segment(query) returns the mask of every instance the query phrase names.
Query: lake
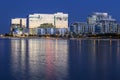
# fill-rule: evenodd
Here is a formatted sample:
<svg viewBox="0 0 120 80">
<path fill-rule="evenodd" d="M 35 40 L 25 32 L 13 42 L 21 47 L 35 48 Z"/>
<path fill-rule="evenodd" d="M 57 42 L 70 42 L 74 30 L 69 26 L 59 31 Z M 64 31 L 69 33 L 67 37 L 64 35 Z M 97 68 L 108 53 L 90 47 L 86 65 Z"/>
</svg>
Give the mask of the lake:
<svg viewBox="0 0 120 80">
<path fill-rule="evenodd" d="M 63 39 L 55 39 L 49 38 L 51 39 L 39 38 L 38 39 L 26 38 L 0 38 L 0 80 L 120 80 L 120 40 L 118 39 L 78 39 L 80 40 L 74 39 L 65 40 Z"/>
</svg>

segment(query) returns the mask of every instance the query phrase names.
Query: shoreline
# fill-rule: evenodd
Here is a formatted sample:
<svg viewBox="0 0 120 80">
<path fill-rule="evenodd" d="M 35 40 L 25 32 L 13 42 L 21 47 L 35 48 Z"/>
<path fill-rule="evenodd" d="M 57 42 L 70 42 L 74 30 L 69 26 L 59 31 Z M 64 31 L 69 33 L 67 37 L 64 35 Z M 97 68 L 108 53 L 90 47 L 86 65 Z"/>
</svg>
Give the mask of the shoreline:
<svg viewBox="0 0 120 80">
<path fill-rule="evenodd" d="M 2 36 L 4 37 L 0 37 L 0 39 L 6 39 L 4 38 L 9 39 L 52 39 L 65 40 L 120 40 L 120 38 L 112 38 L 104 37 L 106 38 L 94 37 L 83 37 L 77 38 L 73 38 L 59 37 L 44 37 L 32 36 L 24 37 L 20 37 L 6 36 Z"/>
</svg>

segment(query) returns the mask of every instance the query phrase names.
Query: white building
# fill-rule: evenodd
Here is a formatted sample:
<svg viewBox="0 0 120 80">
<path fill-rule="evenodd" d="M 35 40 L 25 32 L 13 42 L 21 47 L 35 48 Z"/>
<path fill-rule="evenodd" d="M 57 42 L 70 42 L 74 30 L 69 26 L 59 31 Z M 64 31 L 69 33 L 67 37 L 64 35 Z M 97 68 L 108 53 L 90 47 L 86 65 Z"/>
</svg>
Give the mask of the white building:
<svg viewBox="0 0 120 80">
<path fill-rule="evenodd" d="M 88 20 L 88 24 L 94 24 L 99 21 L 104 20 L 116 20 L 111 18 L 113 17 L 110 15 L 107 14 L 109 13 L 96 12 L 95 12 L 89 16 L 87 22 Z"/>
<path fill-rule="evenodd" d="M 40 25 L 45 23 L 49 23 L 53 25 L 54 25 L 54 15 L 50 14 L 30 14 L 28 17 L 28 28 L 36 28 L 40 27 Z"/>
<path fill-rule="evenodd" d="M 56 28 L 68 28 L 68 14 L 63 14 L 65 13 L 57 12 L 59 13 L 51 14 L 35 14 L 37 13 L 33 14 L 30 14 L 28 17 L 28 26 L 30 34 L 34 34 L 31 32 L 35 32 L 32 30 L 35 30 L 35 28 L 37 28 L 41 26 L 41 24 L 51 24 Z"/>
<path fill-rule="evenodd" d="M 91 28 L 90 26 L 89 29 L 90 31 L 89 32 L 95 33 L 99 33 L 97 34 L 102 33 L 116 33 L 117 31 L 117 24 L 115 19 L 114 19 L 109 15 L 107 14 L 109 13 L 94 12 L 96 13 L 94 13 L 87 18 L 87 21 L 88 25 L 93 25 L 95 26 Z M 94 28 L 94 29 L 93 30 L 93 28 Z M 91 32 L 91 30 L 92 30 L 92 31 Z"/>
<path fill-rule="evenodd" d="M 68 28 L 68 14 L 59 13 L 55 13 L 54 16 L 54 24 L 56 28 Z"/>
<path fill-rule="evenodd" d="M 11 25 L 19 25 L 19 27 L 21 27 L 26 28 L 27 24 L 26 26 L 27 19 L 25 18 L 14 18 L 12 19 L 11 20 Z"/>
<path fill-rule="evenodd" d="M 11 20 L 11 33 L 14 34 L 23 34 L 23 32 L 25 29 L 27 25 L 26 26 L 27 19 L 25 18 L 14 18 L 12 19 Z"/>
</svg>

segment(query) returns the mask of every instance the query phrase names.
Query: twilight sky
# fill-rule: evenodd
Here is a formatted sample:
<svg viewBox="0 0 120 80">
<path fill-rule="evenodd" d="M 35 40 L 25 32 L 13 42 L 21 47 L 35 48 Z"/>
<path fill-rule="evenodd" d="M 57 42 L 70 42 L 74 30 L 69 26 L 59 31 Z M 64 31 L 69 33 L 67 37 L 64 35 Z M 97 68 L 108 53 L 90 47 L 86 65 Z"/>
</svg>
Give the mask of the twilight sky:
<svg viewBox="0 0 120 80">
<path fill-rule="evenodd" d="M 10 29 L 10 20 L 11 18 L 22 17 L 26 17 L 28 14 L 33 13 L 52 13 L 61 12 L 68 13 L 69 15 L 69 25 L 71 22 L 80 21 L 86 21 L 87 16 L 93 12 L 107 12 L 111 15 L 112 15 L 113 18 L 117 19 L 118 22 L 120 22 L 120 0 L 0 0 L 0 33 L 8 33 Z"/>
</svg>

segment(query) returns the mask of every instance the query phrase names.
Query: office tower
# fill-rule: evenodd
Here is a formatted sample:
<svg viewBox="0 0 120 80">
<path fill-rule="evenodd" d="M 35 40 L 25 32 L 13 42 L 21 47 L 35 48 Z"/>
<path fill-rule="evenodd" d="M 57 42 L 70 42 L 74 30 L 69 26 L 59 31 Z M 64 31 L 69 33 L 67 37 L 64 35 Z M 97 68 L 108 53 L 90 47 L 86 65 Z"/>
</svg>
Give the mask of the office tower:
<svg viewBox="0 0 120 80">
<path fill-rule="evenodd" d="M 108 13 L 94 12 L 94 13 L 90 15 L 87 19 L 88 26 L 89 25 L 94 25 L 94 29 L 93 29 L 92 33 L 99 33 L 97 34 L 102 33 L 116 33 L 117 31 L 117 25 L 116 20 L 111 17 L 113 16 L 108 15 Z M 89 32 L 90 32 L 90 31 L 89 30 Z"/>
<path fill-rule="evenodd" d="M 38 34 L 36 33 L 37 29 L 38 28 L 58 28 L 59 29 L 64 28 L 68 28 L 68 14 L 65 14 L 61 12 L 57 12 L 59 13 L 51 14 L 35 14 L 37 13 L 33 14 L 30 14 L 28 17 L 28 23 L 29 33 L 32 34 Z"/>
<path fill-rule="evenodd" d="M 11 28 L 11 33 L 14 34 L 22 34 L 24 29 L 25 29 L 27 25 L 26 24 L 27 19 L 25 18 L 15 18 L 11 19 L 11 26 L 10 24 Z"/>
</svg>

